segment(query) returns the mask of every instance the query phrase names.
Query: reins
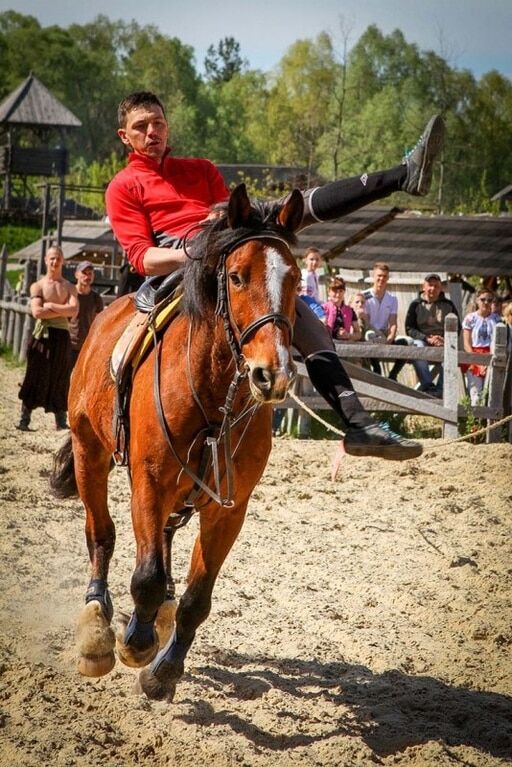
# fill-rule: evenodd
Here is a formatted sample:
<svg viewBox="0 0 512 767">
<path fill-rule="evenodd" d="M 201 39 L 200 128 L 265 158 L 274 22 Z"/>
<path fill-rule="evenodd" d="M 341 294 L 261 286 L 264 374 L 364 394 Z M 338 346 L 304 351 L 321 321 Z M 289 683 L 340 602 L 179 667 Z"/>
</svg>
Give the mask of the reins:
<svg viewBox="0 0 512 767">
<path fill-rule="evenodd" d="M 236 241 L 220 256 L 217 268 L 217 299 L 215 314 L 222 319 L 225 337 L 230 349 L 234 361 L 235 371 L 227 392 L 224 404 L 219 410 L 223 417 L 220 426 L 210 423 L 194 386 L 190 368 L 191 327 L 190 323 L 187 348 L 187 377 L 194 400 L 201 411 L 206 423 L 206 436 L 200 461 L 198 473 L 194 472 L 186 462 L 181 459 L 175 447 L 172 435 L 164 413 L 160 392 L 160 363 L 161 343 L 158 338 L 156 328 L 151 324 L 154 346 L 154 379 L 153 386 L 155 403 L 160 424 L 164 435 L 174 457 L 185 474 L 194 481 L 194 486 L 183 506 L 189 509 L 193 508 L 197 497 L 201 491 L 221 507 L 230 508 L 234 506 L 233 491 L 234 456 L 244 437 L 250 422 L 259 407 L 257 403 L 237 415 L 233 412 L 237 393 L 242 382 L 247 378 L 248 370 L 243 353 L 242 347 L 257 330 L 270 322 L 284 326 L 290 331 L 290 341 L 293 333 L 293 327 L 288 317 L 280 312 L 271 312 L 257 318 L 241 331 L 233 319 L 227 286 L 226 259 L 237 247 L 246 242 L 264 239 L 276 239 L 290 247 L 285 240 L 274 233 L 258 233 L 258 235 L 246 236 Z M 247 422 L 236 448 L 232 449 L 232 429 L 242 418 L 247 418 Z M 213 474 L 214 490 L 205 481 L 205 476 L 211 464 Z M 224 478 L 220 473 L 219 453 L 223 453 L 225 469 Z M 225 494 L 222 494 L 222 482 L 223 478 L 225 482 Z"/>
</svg>

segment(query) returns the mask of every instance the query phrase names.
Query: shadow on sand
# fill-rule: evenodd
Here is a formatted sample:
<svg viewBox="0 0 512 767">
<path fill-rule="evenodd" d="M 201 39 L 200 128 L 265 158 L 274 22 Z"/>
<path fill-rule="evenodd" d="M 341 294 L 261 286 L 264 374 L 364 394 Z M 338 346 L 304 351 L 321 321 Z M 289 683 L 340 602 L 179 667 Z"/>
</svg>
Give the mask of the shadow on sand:
<svg viewBox="0 0 512 767">
<path fill-rule="evenodd" d="M 340 715 L 330 719 L 329 731 L 318 732 L 318 726 L 308 727 L 307 717 L 286 710 L 286 705 L 277 715 L 297 720 L 297 733 L 290 735 L 275 734 L 259 727 L 230 710 L 214 710 L 210 704 L 196 699 L 185 701 L 192 706 L 192 713 L 178 716 L 183 721 L 230 727 L 259 747 L 279 751 L 302 746 L 337 736 L 360 737 L 377 756 L 384 757 L 403 750 L 408 747 L 434 741 L 450 746 L 467 746 L 500 758 L 512 758 L 512 698 L 501 694 L 454 687 L 428 676 L 412 676 L 397 670 L 376 674 L 366 667 L 341 663 L 325 663 L 287 659 L 276 661 L 217 650 L 213 652 L 212 661 L 219 665 L 194 666 L 194 675 L 187 675 L 190 682 L 222 691 L 225 696 L 241 700 L 259 698 L 272 688 L 303 701 L 311 700 L 311 716 L 313 721 L 315 704 L 321 697 L 340 709 Z"/>
</svg>

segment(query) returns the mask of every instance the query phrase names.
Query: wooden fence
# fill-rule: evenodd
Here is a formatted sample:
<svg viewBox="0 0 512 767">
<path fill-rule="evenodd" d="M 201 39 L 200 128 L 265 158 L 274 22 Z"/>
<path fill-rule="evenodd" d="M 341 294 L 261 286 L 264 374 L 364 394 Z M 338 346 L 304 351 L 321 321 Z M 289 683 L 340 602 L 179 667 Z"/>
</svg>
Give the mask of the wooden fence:
<svg viewBox="0 0 512 767">
<path fill-rule="evenodd" d="M 512 356 L 507 353 L 507 327 L 501 323 L 497 326 L 492 349 L 489 354 L 478 354 L 459 351 L 458 346 L 457 317 L 449 314 L 445 322 L 445 345 L 441 348 L 406 346 L 390 346 L 365 342 L 336 344 L 337 351 L 365 408 L 374 411 L 410 413 L 434 417 L 442 421 L 444 437 L 457 438 L 459 431 L 459 419 L 470 416 L 486 421 L 489 426 L 512 413 Z M 433 364 L 442 364 L 444 368 L 443 396 L 441 400 L 371 372 L 352 360 L 377 359 L 385 362 L 399 359 L 411 362 L 417 358 Z M 473 363 L 488 365 L 485 386 L 488 402 L 484 405 L 473 406 L 460 403 L 463 378 L 460 365 Z M 304 364 L 299 362 L 295 391 L 299 399 L 312 411 L 329 409 L 324 400 L 314 389 L 308 377 Z M 311 416 L 302 410 L 298 422 L 298 434 L 305 437 L 310 434 Z M 288 398 L 282 407 L 289 409 L 288 424 L 292 421 L 293 412 L 302 408 L 294 399 Z M 486 442 L 496 442 L 501 440 L 500 429 L 489 430 L 486 436 Z M 508 440 L 512 442 L 512 428 L 508 427 Z"/>
<path fill-rule="evenodd" d="M 367 410 L 410 413 L 430 416 L 442 420 L 444 437 L 452 438 L 457 436 L 459 419 L 469 415 L 485 420 L 490 425 L 512 412 L 512 372 L 511 355 L 507 353 L 507 327 L 501 323 L 497 326 L 492 351 L 488 354 L 471 354 L 458 350 L 457 317 L 449 314 L 445 322 L 445 344 L 443 348 L 425 348 L 413 346 L 391 346 L 367 343 L 337 343 L 337 351 L 353 382 L 355 390 Z M 443 399 L 439 400 L 419 391 L 374 373 L 351 361 L 373 358 L 384 361 L 421 359 L 444 367 Z M 25 361 L 27 344 L 34 325 L 28 299 L 12 296 L 0 300 L 0 337 L 2 344 L 11 348 L 15 356 L 21 361 Z M 460 404 L 461 378 L 460 365 L 475 363 L 488 366 L 485 388 L 487 392 L 487 405 L 473 406 Z M 310 410 L 327 410 L 327 404 L 314 390 L 308 378 L 304 364 L 299 362 L 295 392 Z M 310 416 L 301 411 L 298 428 L 300 436 L 308 436 L 310 427 Z M 487 442 L 501 441 L 500 429 L 487 432 Z M 289 397 L 282 406 L 291 412 L 301 407 Z M 508 428 L 508 438 L 512 443 L 512 428 Z"/>
</svg>

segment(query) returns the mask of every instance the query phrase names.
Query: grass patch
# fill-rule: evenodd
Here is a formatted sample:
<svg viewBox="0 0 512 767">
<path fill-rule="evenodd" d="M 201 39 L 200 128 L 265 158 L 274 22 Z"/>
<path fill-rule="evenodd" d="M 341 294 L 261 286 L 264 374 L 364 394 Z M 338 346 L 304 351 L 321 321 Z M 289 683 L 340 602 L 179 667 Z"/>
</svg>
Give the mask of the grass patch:
<svg viewBox="0 0 512 767">
<path fill-rule="evenodd" d="M 5 363 L 7 367 L 12 369 L 21 368 L 25 367 L 25 362 L 20 361 L 18 357 L 14 354 L 11 348 L 4 344 L 5 343 L 0 342 L 0 357 Z"/>
</svg>

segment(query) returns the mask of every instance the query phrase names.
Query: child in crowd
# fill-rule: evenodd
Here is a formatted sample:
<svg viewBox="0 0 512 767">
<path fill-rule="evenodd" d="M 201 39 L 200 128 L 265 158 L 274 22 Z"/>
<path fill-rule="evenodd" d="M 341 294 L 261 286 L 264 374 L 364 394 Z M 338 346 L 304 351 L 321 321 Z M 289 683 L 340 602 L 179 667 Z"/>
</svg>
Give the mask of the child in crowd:
<svg viewBox="0 0 512 767">
<path fill-rule="evenodd" d="M 349 304 L 354 310 L 358 323 L 359 329 L 361 333 L 361 337 L 364 338 L 365 333 L 369 328 L 369 320 L 368 315 L 366 312 L 366 300 L 363 292 L 357 292 L 350 298 Z"/>
<path fill-rule="evenodd" d="M 346 287 L 345 281 L 340 277 L 335 277 L 329 282 L 328 289 L 328 300 L 323 306 L 326 316 L 326 325 L 329 328 L 334 339 L 344 341 L 357 341 L 361 339 L 361 332 L 359 326 L 357 317 L 352 307 L 344 303 Z"/>
<path fill-rule="evenodd" d="M 320 251 L 315 248 L 311 247 L 306 250 L 304 257 L 305 270 L 302 270 L 302 278 L 305 284 L 305 291 L 307 295 L 315 299 L 315 301 L 320 302 L 325 298 L 325 292 L 322 293 L 322 288 L 320 284 L 321 272 L 320 274 L 321 256 Z"/>
</svg>

